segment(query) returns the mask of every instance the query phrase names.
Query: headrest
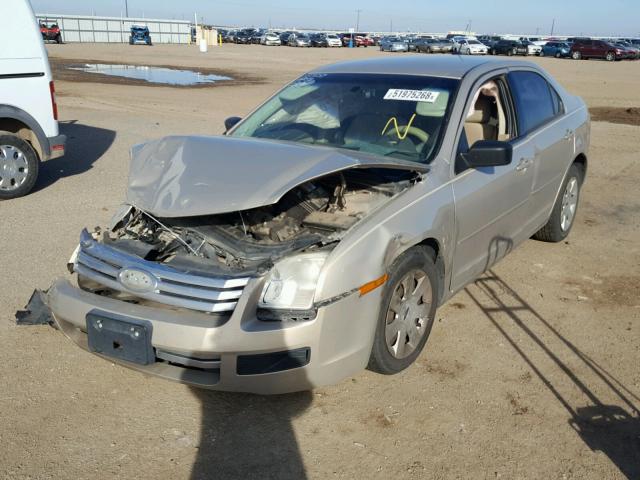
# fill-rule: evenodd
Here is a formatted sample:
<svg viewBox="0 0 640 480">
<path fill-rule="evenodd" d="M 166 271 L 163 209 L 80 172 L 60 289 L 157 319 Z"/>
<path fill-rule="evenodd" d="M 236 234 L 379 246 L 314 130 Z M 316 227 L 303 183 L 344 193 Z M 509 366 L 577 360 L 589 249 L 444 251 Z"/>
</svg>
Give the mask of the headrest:
<svg viewBox="0 0 640 480">
<path fill-rule="evenodd" d="M 475 103 L 473 112 L 466 118 L 466 123 L 486 123 L 490 120 L 492 112 L 492 99 L 484 95 L 480 95 Z"/>
<path fill-rule="evenodd" d="M 439 94 L 434 103 L 424 102 L 417 102 L 416 109 L 416 114 L 420 116 L 433 117 L 444 117 L 449 99 L 449 90 L 430 89 L 428 90 Z"/>
</svg>

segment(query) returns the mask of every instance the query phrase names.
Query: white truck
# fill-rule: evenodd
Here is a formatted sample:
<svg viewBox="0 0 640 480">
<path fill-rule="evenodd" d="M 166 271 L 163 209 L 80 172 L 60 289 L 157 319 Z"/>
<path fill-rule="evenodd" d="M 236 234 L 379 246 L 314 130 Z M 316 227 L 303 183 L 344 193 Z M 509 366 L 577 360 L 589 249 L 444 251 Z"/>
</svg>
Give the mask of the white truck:
<svg viewBox="0 0 640 480">
<path fill-rule="evenodd" d="M 66 137 L 59 134 L 54 84 L 48 59 L 39 26 L 28 0 L 1 0 L 0 5 L 0 15 L 5 21 L 0 32 L 0 200 L 23 196 L 33 188 L 37 179 L 40 161 L 64 156 Z"/>
</svg>

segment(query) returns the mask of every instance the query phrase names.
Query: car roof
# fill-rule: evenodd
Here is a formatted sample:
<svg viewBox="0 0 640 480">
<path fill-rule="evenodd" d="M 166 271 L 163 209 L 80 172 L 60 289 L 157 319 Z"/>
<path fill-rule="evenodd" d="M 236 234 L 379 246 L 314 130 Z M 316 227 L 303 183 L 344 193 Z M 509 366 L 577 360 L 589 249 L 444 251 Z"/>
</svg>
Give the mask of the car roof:
<svg viewBox="0 0 640 480">
<path fill-rule="evenodd" d="M 533 63 L 524 61 L 503 59 L 489 57 L 459 56 L 455 55 L 445 56 L 417 56 L 390 57 L 342 62 L 321 67 L 312 72 L 317 73 L 355 73 L 413 75 L 419 75 L 454 78 L 462 78 L 465 74 L 473 69 L 480 67 L 484 70 L 490 70 L 494 68 L 509 67 L 536 67 Z"/>
</svg>

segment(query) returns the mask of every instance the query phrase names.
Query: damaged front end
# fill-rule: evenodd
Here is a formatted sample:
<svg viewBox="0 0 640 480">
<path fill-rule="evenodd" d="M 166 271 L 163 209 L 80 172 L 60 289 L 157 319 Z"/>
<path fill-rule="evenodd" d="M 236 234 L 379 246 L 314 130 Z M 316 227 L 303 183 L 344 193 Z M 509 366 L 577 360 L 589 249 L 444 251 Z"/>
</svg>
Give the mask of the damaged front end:
<svg viewBox="0 0 640 480">
<path fill-rule="evenodd" d="M 219 214 L 171 218 L 158 217 L 132 205 L 125 206 L 115 217 L 109 230 L 98 229 L 91 234 L 83 232 L 78 253 L 71 265 L 78 276 L 78 285 L 85 291 L 133 303 L 159 303 L 213 313 L 232 310 L 248 278 L 269 275 L 259 304 L 263 309 L 274 308 L 308 310 L 312 309 L 315 284 L 305 291 L 301 281 L 294 287 L 291 280 L 281 278 L 283 268 L 273 268 L 279 264 L 285 265 L 286 273 L 303 260 L 318 275 L 324 259 L 333 246 L 358 222 L 415 181 L 415 173 L 387 170 L 360 169 L 341 172 L 303 183 L 287 193 L 275 204 L 246 210 Z M 304 255 L 294 262 L 284 260 L 295 254 Z M 278 301 L 278 295 L 292 297 L 286 302 Z M 148 278 L 137 271 L 153 270 Z M 295 292 L 281 291 L 294 288 Z M 211 276 L 215 281 L 204 279 Z"/>
<path fill-rule="evenodd" d="M 320 347 L 323 331 L 335 331 L 343 316 L 374 318 L 378 303 L 370 295 L 365 300 L 354 294 L 360 287 L 326 299 L 317 291 L 326 261 L 335 247 L 364 220 L 420 180 L 424 170 L 397 163 L 347 156 L 334 150 L 263 143 L 260 160 L 253 163 L 257 171 L 229 167 L 218 160 L 202 160 L 204 147 L 218 146 L 232 157 L 231 145 L 247 154 L 248 141 L 195 138 L 171 138 L 136 148 L 132 161 L 127 203 L 117 212 L 108 228 L 82 231 L 80 241 L 68 264 L 76 282 L 58 279 L 47 292 L 38 292 L 21 316 L 23 323 L 52 323 L 77 344 L 109 359 L 150 374 L 207 388 L 264 393 L 293 391 L 334 382 L 363 367 L 368 354 L 364 337 L 356 347 L 347 340 L 330 348 Z M 261 182 L 256 176 L 265 175 L 265 164 L 279 167 Z M 241 184 L 230 183 L 240 172 L 251 177 Z M 277 383 L 269 374 L 279 374 Z"/>
</svg>

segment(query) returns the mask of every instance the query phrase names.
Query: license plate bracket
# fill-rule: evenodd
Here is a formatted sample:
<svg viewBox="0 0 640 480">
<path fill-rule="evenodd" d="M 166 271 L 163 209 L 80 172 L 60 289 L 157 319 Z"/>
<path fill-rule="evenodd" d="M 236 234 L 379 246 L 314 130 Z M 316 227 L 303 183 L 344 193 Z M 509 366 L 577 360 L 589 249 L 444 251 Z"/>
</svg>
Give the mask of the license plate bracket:
<svg viewBox="0 0 640 480">
<path fill-rule="evenodd" d="M 149 321 L 120 317 L 113 315 L 109 316 L 97 313 L 89 313 L 86 317 L 86 322 L 89 350 L 113 358 L 142 365 L 148 365 L 155 362 L 155 353 L 151 343 L 152 333 L 152 325 Z"/>
</svg>

